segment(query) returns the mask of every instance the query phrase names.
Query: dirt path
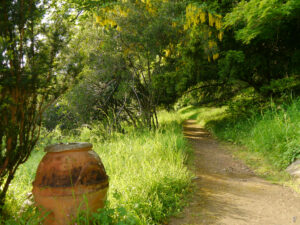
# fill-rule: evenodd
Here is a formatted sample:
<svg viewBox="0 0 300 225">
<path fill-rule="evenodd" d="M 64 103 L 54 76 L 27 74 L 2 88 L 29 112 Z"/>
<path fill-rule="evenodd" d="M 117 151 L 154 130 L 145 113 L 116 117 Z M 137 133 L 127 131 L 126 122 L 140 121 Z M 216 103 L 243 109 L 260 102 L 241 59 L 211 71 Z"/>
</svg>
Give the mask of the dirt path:
<svg viewBox="0 0 300 225">
<path fill-rule="evenodd" d="M 260 178 L 256 177 L 250 169 L 240 161 L 232 157 L 232 155 L 215 140 L 211 138 L 207 132 L 199 126 L 195 125 L 194 121 L 190 120 L 185 122 L 184 133 L 191 142 L 195 151 L 195 170 L 196 178 L 194 182 L 196 190 L 190 203 L 179 218 L 172 218 L 169 225 L 212 225 L 216 224 L 235 225 L 277 225 L 300 224 L 300 196 L 289 189 L 281 186 L 272 184 Z"/>
</svg>

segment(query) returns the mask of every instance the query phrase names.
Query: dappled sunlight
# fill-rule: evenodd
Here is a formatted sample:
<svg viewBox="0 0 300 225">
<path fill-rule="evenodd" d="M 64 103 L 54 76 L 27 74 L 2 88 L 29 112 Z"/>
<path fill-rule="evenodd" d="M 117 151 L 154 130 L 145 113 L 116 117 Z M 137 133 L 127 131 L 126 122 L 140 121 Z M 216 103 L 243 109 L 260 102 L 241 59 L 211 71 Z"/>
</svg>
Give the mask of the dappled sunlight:
<svg viewBox="0 0 300 225">
<path fill-rule="evenodd" d="M 184 130 L 183 132 L 185 137 L 189 139 L 202 139 L 210 136 L 210 135 L 205 129 L 200 126 L 196 124 L 196 120 L 186 120 L 184 123 Z"/>
<path fill-rule="evenodd" d="M 109 177 L 108 204 L 92 219 L 94 224 L 166 225 L 171 215 L 181 212 L 194 183 L 196 192 L 182 220 L 172 221 L 171 225 L 213 224 L 244 225 L 277 225 L 300 224 L 300 199 L 287 190 L 257 177 L 258 175 L 272 182 L 291 186 L 300 193 L 300 187 L 295 189 L 294 175 L 300 177 L 300 173 L 285 170 L 300 159 L 300 28 L 299 24 L 300 0 L 247 0 L 243 1 L 229 0 L 190 1 L 156 0 L 124 0 L 114 1 L 92 0 L 31 1 L 17 0 L 3 0 L 0 4 L 0 199 L 0 225 L 24 224 L 35 225 L 43 223 L 39 218 L 37 204 L 32 197 L 32 182 L 47 145 L 58 143 L 88 142 L 99 155 Z M 75 224 L 88 225 L 92 223 L 88 215 L 90 210 L 86 210 L 86 218 L 79 213 Z M 72 186 L 77 172 L 87 170 L 78 167 L 70 176 Z"/>
<path fill-rule="evenodd" d="M 231 154 L 215 140 L 209 134 L 204 128 L 197 124 L 195 120 L 187 120 L 184 124 L 184 131 L 185 137 L 189 139 L 195 151 L 195 164 L 193 165 L 194 175 L 193 181 L 195 186 L 195 192 L 189 206 L 185 208 L 183 218 L 175 218 L 171 220 L 170 225 L 192 224 L 196 225 L 211 224 L 245 225 L 270 224 L 292 224 L 292 219 L 295 215 L 300 218 L 300 212 L 294 206 L 300 207 L 300 196 L 295 196 L 293 192 L 278 185 L 272 184 L 256 176 L 245 164 L 238 160 L 233 158 Z M 273 212 L 281 212 L 276 214 Z"/>
</svg>

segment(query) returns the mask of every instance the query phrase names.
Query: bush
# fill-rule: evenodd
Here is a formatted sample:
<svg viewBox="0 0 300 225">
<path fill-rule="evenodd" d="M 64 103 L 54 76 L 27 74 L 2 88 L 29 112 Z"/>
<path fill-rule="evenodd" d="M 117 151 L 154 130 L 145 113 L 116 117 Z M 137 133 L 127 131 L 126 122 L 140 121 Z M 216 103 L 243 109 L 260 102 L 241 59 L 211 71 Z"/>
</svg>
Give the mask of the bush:
<svg viewBox="0 0 300 225">
<path fill-rule="evenodd" d="M 300 99 L 292 101 L 292 104 L 279 106 L 274 105 L 269 109 L 262 113 L 254 113 L 246 118 L 245 116 L 233 117 L 230 115 L 220 120 L 213 120 L 205 125 L 218 137 L 223 140 L 230 141 L 244 145 L 250 150 L 262 153 L 275 167 L 281 170 L 285 168 L 296 159 L 300 157 Z"/>
</svg>

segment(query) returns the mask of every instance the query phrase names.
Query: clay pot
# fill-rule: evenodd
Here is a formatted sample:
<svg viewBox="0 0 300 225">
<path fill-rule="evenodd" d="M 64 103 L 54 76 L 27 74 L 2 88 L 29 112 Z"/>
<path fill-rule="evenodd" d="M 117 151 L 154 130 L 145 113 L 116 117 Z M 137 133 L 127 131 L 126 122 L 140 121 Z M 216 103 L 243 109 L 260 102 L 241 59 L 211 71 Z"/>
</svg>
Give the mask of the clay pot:
<svg viewBox="0 0 300 225">
<path fill-rule="evenodd" d="M 44 225 L 65 225 L 70 224 L 71 220 L 76 217 L 80 210 L 88 210 L 88 212 L 94 212 L 99 208 L 103 208 L 108 188 L 108 178 L 103 165 L 98 155 L 92 149 L 92 144 L 86 143 L 70 143 L 68 144 L 59 144 L 51 145 L 45 148 L 46 154 L 43 158 L 38 167 L 35 179 L 33 183 L 33 192 L 35 203 L 40 210 L 43 216 L 47 215 L 44 221 Z"/>
</svg>

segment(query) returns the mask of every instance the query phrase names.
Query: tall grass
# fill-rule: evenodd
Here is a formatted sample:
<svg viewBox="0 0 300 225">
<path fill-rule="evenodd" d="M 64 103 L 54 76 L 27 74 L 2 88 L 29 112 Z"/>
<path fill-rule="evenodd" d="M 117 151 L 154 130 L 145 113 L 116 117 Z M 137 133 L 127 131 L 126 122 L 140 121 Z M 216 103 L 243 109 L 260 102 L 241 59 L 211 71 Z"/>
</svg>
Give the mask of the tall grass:
<svg viewBox="0 0 300 225">
<path fill-rule="evenodd" d="M 282 170 L 285 168 L 296 159 L 300 157 L 300 100 L 294 100 L 291 104 L 278 106 L 274 105 L 270 109 L 260 113 L 249 113 L 248 116 L 243 115 L 239 116 L 234 115 L 229 111 L 225 112 L 224 108 L 220 109 L 213 108 L 195 109 L 190 110 L 189 114 L 196 113 L 196 118 L 200 119 L 203 118 L 200 122 L 204 123 L 204 125 L 214 133 L 219 139 L 243 145 L 250 151 L 259 153 L 271 164 L 278 170 Z M 207 114 L 212 116 L 207 117 Z"/>
<path fill-rule="evenodd" d="M 7 200 L 6 210 L 13 215 L 17 215 L 26 197 L 26 193 L 31 191 L 31 182 L 33 181 L 38 163 L 44 154 L 41 150 L 46 144 L 59 141 L 87 141 L 93 143 L 93 148 L 100 156 L 106 169 L 109 179 L 110 185 L 108 195 L 108 202 L 106 214 L 113 214 L 114 221 L 128 221 L 123 219 L 128 215 L 135 220 L 129 220 L 128 224 L 158 224 L 166 220 L 168 216 L 180 211 L 183 205 L 182 200 L 189 188 L 191 175 L 188 171 L 185 164 L 190 151 L 182 132 L 180 116 L 171 113 L 163 112 L 160 116 L 161 126 L 157 131 L 141 130 L 137 131 L 128 129 L 129 131 L 125 134 L 116 134 L 107 140 L 103 140 L 97 133 L 97 128 L 90 129 L 84 128 L 78 136 L 61 137 L 61 133 L 57 130 L 46 138 L 42 138 L 38 150 L 34 152 L 30 158 L 18 171 L 10 187 Z M 99 220 L 104 217 L 99 216 Z"/>
<path fill-rule="evenodd" d="M 295 100 L 292 104 L 285 106 L 275 107 L 263 113 L 254 115 L 248 118 L 236 119 L 235 121 L 225 120 L 208 124 L 219 138 L 239 143 L 245 146 L 252 151 L 263 153 L 268 160 L 277 168 L 281 170 L 285 168 L 297 158 L 299 158 L 300 150 L 300 100 Z"/>
</svg>

